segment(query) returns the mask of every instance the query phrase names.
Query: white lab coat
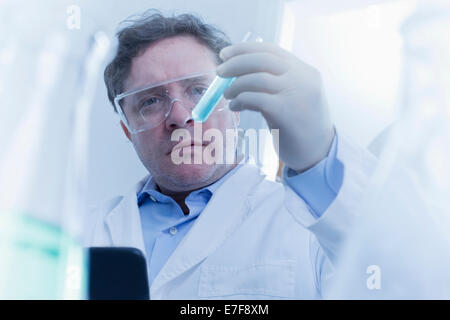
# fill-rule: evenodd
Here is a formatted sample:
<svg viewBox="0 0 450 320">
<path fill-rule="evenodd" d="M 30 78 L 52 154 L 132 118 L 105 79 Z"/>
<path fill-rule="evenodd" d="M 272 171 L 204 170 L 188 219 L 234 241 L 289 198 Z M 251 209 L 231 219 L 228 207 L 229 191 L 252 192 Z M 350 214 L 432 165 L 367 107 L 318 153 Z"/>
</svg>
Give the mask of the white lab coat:
<svg viewBox="0 0 450 320">
<path fill-rule="evenodd" d="M 150 288 L 150 299 L 310 299 L 321 298 L 321 293 L 332 274 L 339 248 L 348 233 L 358 212 L 357 208 L 368 180 L 376 164 L 375 158 L 367 151 L 340 135 L 337 156 L 338 160 L 344 164 L 343 184 L 337 197 L 318 220 L 313 217 L 302 199 L 288 186 L 266 180 L 256 167 L 246 164 L 240 168 L 221 185 L 156 277 Z M 143 178 L 128 194 L 114 199 L 91 213 L 87 222 L 87 246 L 123 246 L 139 248 L 145 255 L 144 242 L 136 194 L 147 178 Z"/>
</svg>

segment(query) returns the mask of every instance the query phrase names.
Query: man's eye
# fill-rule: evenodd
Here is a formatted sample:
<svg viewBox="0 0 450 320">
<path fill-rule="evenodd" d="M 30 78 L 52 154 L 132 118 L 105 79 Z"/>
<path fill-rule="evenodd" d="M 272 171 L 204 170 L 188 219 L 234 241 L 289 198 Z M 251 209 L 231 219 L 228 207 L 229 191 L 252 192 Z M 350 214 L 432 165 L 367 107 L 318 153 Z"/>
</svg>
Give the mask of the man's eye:
<svg viewBox="0 0 450 320">
<path fill-rule="evenodd" d="M 195 87 L 191 87 L 190 92 L 193 96 L 194 95 L 200 96 L 204 94 L 207 89 L 207 87 L 201 86 L 193 86 Z"/>
<path fill-rule="evenodd" d="M 151 97 L 146 99 L 142 102 L 141 106 L 148 106 L 159 102 L 160 100 L 159 98 L 155 97 Z"/>
<path fill-rule="evenodd" d="M 142 99 L 140 104 L 139 105 L 139 110 L 141 110 L 143 108 L 157 106 L 162 104 L 163 100 L 161 97 L 153 96 L 151 97 L 150 97 Z"/>
</svg>

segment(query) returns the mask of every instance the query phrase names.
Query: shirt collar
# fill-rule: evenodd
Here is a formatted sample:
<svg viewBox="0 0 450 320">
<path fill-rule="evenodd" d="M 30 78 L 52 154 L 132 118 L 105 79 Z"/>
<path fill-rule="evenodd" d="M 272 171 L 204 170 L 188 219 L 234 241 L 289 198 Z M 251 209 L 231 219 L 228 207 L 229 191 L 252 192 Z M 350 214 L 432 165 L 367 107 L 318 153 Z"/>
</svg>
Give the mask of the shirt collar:
<svg viewBox="0 0 450 320">
<path fill-rule="evenodd" d="M 147 196 L 153 196 L 157 200 L 161 202 L 166 202 L 170 201 L 169 197 L 157 191 L 157 187 L 152 176 L 150 174 L 149 177 L 144 185 L 137 195 L 138 205 L 140 205 Z M 188 197 L 196 192 L 196 194 L 207 191 L 209 194 L 208 200 L 212 196 L 223 183 L 227 179 L 232 175 L 243 165 L 245 161 L 243 160 L 238 163 L 235 167 L 213 183 L 200 189 L 194 191 L 189 194 Z"/>
</svg>

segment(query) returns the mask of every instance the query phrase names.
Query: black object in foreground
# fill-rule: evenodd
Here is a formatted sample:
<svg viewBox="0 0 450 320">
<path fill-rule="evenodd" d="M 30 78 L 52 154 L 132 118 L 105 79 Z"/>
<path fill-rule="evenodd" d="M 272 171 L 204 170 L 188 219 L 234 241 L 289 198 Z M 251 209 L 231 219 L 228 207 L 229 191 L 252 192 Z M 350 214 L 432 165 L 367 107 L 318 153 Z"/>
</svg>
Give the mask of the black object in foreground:
<svg viewBox="0 0 450 320">
<path fill-rule="evenodd" d="M 92 247 L 87 249 L 89 250 L 89 300 L 115 300 L 119 299 L 124 300 L 144 300 L 149 299 L 149 292 L 146 262 L 145 258 L 141 251 L 135 248 L 119 247 Z"/>
</svg>

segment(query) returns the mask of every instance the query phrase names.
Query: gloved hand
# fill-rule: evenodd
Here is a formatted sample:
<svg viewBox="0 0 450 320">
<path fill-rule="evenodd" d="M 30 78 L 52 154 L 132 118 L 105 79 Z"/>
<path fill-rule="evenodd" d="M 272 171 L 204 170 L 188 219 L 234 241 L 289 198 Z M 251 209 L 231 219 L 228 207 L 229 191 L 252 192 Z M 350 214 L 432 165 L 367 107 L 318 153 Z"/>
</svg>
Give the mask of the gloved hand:
<svg viewBox="0 0 450 320">
<path fill-rule="evenodd" d="M 292 54 L 277 46 L 269 43 L 253 43 L 249 42 L 234 45 L 224 48 L 219 55 L 225 61 L 217 69 L 218 75 L 224 77 L 238 77 L 224 93 L 224 97 L 232 100 L 229 106 L 232 111 L 251 110 L 261 112 L 270 129 L 279 129 L 279 146 L 278 155 L 281 161 L 290 168 L 300 173 L 312 167 L 326 157 L 334 136 L 334 128 L 331 121 L 324 93 L 320 74 L 317 70 L 301 61 Z"/>
</svg>

